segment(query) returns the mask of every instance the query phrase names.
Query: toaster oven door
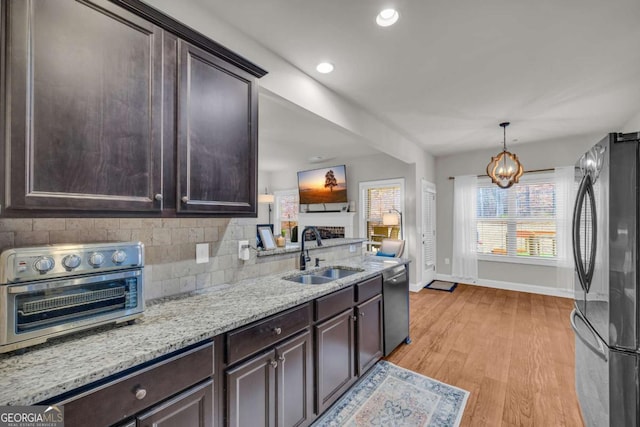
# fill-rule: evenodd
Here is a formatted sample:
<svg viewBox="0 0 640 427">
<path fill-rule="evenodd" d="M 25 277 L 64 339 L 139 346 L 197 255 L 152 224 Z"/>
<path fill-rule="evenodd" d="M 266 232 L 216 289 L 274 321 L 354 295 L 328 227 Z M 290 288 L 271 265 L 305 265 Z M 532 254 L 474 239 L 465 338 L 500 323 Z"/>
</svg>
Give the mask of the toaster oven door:
<svg viewBox="0 0 640 427">
<path fill-rule="evenodd" d="M 5 341 L 0 344 L 12 343 L 30 339 L 46 337 L 59 335 L 73 329 L 83 329 L 114 321 L 119 318 L 142 312 L 143 308 L 142 283 L 142 268 L 128 271 L 63 280 L 45 281 L 16 285 L 7 285 L 5 291 L 7 327 Z"/>
</svg>

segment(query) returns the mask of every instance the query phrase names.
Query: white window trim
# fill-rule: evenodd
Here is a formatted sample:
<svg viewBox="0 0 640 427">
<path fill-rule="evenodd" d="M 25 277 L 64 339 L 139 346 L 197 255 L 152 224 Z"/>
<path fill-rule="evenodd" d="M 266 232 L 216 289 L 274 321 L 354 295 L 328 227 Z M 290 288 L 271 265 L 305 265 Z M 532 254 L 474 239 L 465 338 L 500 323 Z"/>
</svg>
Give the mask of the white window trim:
<svg viewBox="0 0 640 427">
<path fill-rule="evenodd" d="M 366 209 L 365 205 L 366 191 L 371 188 L 395 187 L 399 186 L 401 195 L 400 200 L 400 206 L 399 211 L 402 212 L 402 221 L 401 225 L 403 232 L 403 239 L 406 239 L 406 223 L 405 200 L 405 178 L 396 178 L 394 179 L 390 179 L 371 181 L 367 181 L 359 182 L 359 226 L 358 230 L 361 238 L 366 238 L 366 226 L 367 218 L 365 218 Z M 405 243 L 405 257 L 407 256 L 408 248 Z"/>
<path fill-rule="evenodd" d="M 493 262 L 499 262 L 534 265 L 556 267 L 558 264 L 557 256 L 553 258 L 533 257 L 521 257 L 510 255 L 496 255 L 477 252 L 478 260 L 480 261 Z M 527 176 L 526 174 L 519 182 L 527 184 L 551 182 L 555 181 L 553 172 L 538 173 Z M 478 188 L 491 186 L 483 182 L 478 184 Z M 557 213 L 554 219 L 557 228 Z M 481 220 L 478 218 L 476 213 L 477 220 Z"/>
<path fill-rule="evenodd" d="M 554 267 L 558 265 L 557 259 L 553 259 L 538 257 L 523 257 L 503 255 L 498 255 L 478 253 L 477 255 L 479 261 L 488 262 L 500 262 L 520 264 L 524 264 L 546 266 L 550 266 Z"/>
<path fill-rule="evenodd" d="M 281 232 L 281 221 L 280 202 L 279 198 L 286 196 L 298 196 L 298 189 L 292 189 L 290 190 L 282 190 L 274 191 L 274 206 L 273 210 L 274 234 L 275 236 L 279 236 Z M 297 216 L 294 220 L 298 221 Z"/>
</svg>

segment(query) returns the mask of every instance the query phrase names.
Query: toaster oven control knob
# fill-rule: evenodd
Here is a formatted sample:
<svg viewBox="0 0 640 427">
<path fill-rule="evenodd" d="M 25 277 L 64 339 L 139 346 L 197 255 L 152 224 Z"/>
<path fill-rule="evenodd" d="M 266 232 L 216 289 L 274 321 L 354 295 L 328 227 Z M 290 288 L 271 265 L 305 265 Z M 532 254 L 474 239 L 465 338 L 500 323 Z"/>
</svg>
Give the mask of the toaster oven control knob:
<svg viewBox="0 0 640 427">
<path fill-rule="evenodd" d="M 94 267 L 98 267 L 103 264 L 104 260 L 104 255 L 99 252 L 95 252 L 90 255 L 90 256 L 88 260 L 90 265 Z"/>
<path fill-rule="evenodd" d="M 65 268 L 69 270 L 72 270 L 78 267 L 81 263 L 81 258 L 77 255 L 73 254 L 65 256 L 62 260 L 62 263 Z"/>
<path fill-rule="evenodd" d="M 127 255 L 125 251 L 121 250 L 116 250 L 112 255 L 112 259 L 113 263 L 117 264 L 121 264 L 126 261 Z"/>
<path fill-rule="evenodd" d="M 51 270 L 52 270 L 55 265 L 55 264 L 54 260 L 50 257 L 40 257 L 34 262 L 34 267 L 39 273 L 43 274 Z"/>
</svg>

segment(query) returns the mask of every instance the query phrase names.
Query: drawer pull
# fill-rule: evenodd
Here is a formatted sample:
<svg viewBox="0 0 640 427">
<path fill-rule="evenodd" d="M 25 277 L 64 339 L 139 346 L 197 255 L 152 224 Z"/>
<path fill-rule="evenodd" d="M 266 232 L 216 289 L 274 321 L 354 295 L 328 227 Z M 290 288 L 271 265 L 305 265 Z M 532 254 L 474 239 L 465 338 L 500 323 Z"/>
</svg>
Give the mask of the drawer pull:
<svg viewBox="0 0 640 427">
<path fill-rule="evenodd" d="M 276 360 L 272 360 L 269 362 L 271 367 L 275 368 L 279 365 L 278 364 Z"/>
<path fill-rule="evenodd" d="M 147 393 L 146 389 L 145 389 L 141 387 L 137 387 L 135 391 L 135 396 L 137 400 L 141 400 L 145 398 Z"/>
<path fill-rule="evenodd" d="M 282 329 L 280 327 L 276 327 L 275 329 L 274 327 L 274 331 L 276 335 L 280 335 L 282 333 Z"/>
</svg>

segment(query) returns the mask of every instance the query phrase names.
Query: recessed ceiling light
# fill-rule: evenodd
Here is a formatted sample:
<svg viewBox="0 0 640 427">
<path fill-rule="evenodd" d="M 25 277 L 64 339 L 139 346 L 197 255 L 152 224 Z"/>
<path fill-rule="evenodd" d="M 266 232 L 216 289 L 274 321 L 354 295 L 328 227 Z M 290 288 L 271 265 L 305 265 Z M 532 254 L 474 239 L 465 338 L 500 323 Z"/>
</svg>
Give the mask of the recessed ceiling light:
<svg viewBox="0 0 640 427">
<path fill-rule="evenodd" d="M 329 157 L 317 155 L 318 156 L 312 156 L 308 158 L 308 162 L 311 163 L 320 163 L 334 159 L 336 157 Z"/>
<path fill-rule="evenodd" d="M 316 70 L 319 72 L 324 74 L 332 72 L 334 70 L 334 66 L 332 63 L 326 62 L 322 62 L 317 65 Z"/>
<path fill-rule="evenodd" d="M 376 23 L 380 26 L 385 27 L 393 25 L 399 18 L 399 13 L 394 9 L 384 9 L 377 15 L 376 19 Z"/>
</svg>

